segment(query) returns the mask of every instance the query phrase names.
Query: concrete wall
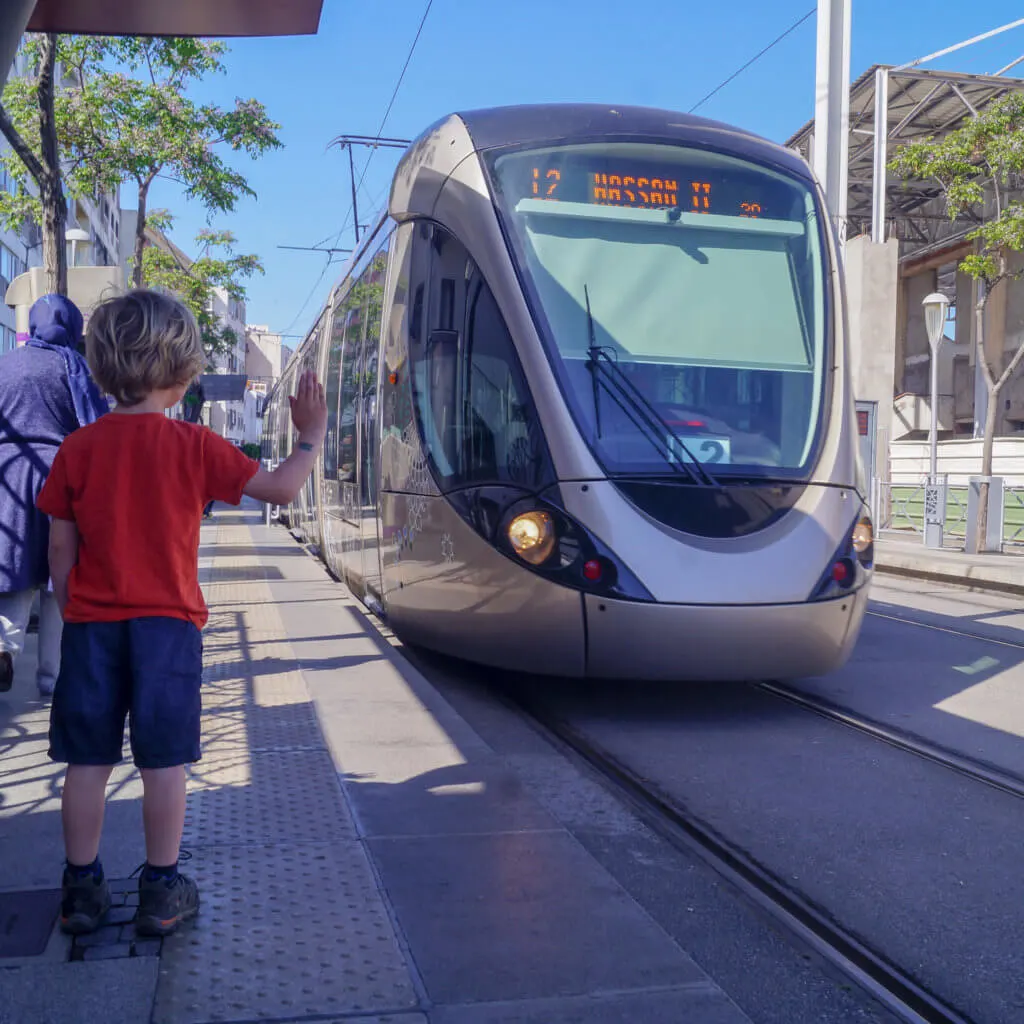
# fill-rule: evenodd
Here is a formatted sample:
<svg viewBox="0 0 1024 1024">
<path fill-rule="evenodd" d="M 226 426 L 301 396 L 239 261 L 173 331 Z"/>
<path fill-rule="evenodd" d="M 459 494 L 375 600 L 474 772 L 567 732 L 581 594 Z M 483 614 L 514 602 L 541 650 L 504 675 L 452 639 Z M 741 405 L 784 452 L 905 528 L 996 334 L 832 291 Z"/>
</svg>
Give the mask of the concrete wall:
<svg viewBox="0 0 1024 1024">
<path fill-rule="evenodd" d="M 899 242 L 894 239 L 880 245 L 872 242 L 867 235 L 848 240 L 846 248 L 846 278 L 850 353 L 854 396 L 858 401 L 877 402 L 878 452 L 885 453 L 892 430 L 895 364 L 896 352 Z"/>
<path fill-rule="evenodd" d="M 948 473 L 950 484 L 966 485 L 969 477 L 980 471 L 982 441 L 965 438 L 939 442 L 938 448 L 938 470 L 940 474 Z M 898 442 L 891 445 L 889 453 L 892 483 L 918 484 L 928 475 L 929 447 L 927 442 L 909 442 Z M 1018 438 L 996 438 L 993 448 L 993 474 L 1005 478 L 1007 486 L 1024 487 L 1024 437 Z"/>
</svg>

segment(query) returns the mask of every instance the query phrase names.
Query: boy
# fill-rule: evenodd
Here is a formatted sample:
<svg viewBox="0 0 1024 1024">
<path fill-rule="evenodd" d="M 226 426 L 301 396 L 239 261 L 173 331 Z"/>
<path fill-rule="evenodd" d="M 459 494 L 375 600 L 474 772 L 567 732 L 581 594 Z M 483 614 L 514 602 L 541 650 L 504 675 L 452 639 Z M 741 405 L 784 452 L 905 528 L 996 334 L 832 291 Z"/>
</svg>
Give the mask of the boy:
<svg viewBox="0 0 1024 1024">
<path fill-rule="evenodd" d="M 121 760 L 125 715 L 130 717 L 132 752 L 144 782 L 143 813 L 147 861 L 139 882 L 138 934 L 166 935 L 199 910 L 195 881 L 178 873 L 179 845 L 185 819 L 186 765 L 200 759 L 201 630 L 208 616 L 197 578 L 200 519 L 210 499 L 238 505 L 243 495 L 281 505 L 293 500 L 311 472 L 326 432 L 327 413 L 323 389 L 313 373 L 304 373 L 290 407 L 299 442 L 291 456 L 272 473 L 205 428 L 165 417 L 164 411 L 178 402 L 204 363 L 199 331 L 191 313 L 173 298 L 142 289 L 104 303 L 94 311 L 86 337 L 87 359 L 97 383 L 118 402 L 112 413 L 70 435 L 59 450 L 37 506 L 52 518 L 49 555 L 54 590 L 65 621 L 61 667 L 51 711 L 50 758 L 68 764 L 61 803 L 67 863 L 63 874 L 62 929 L 76 935 L 96 930 L 110 905 L 109 888 L 98 857 L 106 787 L 113 765 Z"/>
</svg>

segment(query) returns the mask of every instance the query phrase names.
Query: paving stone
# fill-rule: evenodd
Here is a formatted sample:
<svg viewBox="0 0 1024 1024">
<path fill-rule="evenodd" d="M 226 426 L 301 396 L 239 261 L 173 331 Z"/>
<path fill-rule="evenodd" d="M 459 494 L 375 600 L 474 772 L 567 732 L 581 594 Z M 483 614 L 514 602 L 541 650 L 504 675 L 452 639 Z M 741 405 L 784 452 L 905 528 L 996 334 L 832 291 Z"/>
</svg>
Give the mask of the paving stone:
<svg viewBox="0 0 1024 1024">
<path fill-rule="evenodd" d="M 121 930 L 119 925 L 109 924 L 89 934 L 75 937 L 75 944 L 84 949 L 111 945 L 120 942 Z"/>
<path fill-rule="evenodd" d="M 332 761 L 325 750 L 281 751 L 250 756 L 227 756 L 202 762 L 194 768 L 189 793 L 183 844 L 189 848 L 213 845 L 261 844 L 270 841 L 325 841 L 352 838 L 355 834 L 354 827 L 343 802 Z"/>
<path fill-rule="evenodd" d="M 162 948 L 162 940 L 158 938 L 134 938 L 132 944 L 132 956 L 159 956 Z"/>
<path fill-rule="evenodd" d="M 151 1013 L 159 962 L 154 958 L 125 958 L 121 959 L 54 964 L 41 963 L 23 967 L 0 970 L 0 1024 L 151 1024 Z"/>
<path fill-rule="evenodd" d="M 127 906 L 123 904 L 118 906 L 112 906 L 106 917 L 107 923 L 111 925 L 122 925 L 129 924 L 134 920 L 137 908 L 134 906 Z"/>
<path fill-rule="evenodd" d="M 486 1003 L 437 1009 L 431 1013 L 431 1024 L 751 1024 L 749 1018 L 721 993 L 708 983 L 655 992 L 627 992 L 599 993 L 578 997 L 498 1003 Z"/>
<path fill-rule="evenodd" d="M 430 996 L 438 1004 L 544 998 L 613 989 L 646 989 L 704 982 L 705 975 L 572 838 L 562 833 L 528 833 L 371 840 L 371 849 Z"/>
<path fill-rule="evenodd" d="M 164 941 L 154 1024 L 198 1024 L 213 1020 L 296 1017 L 416 1008 L 417 997 L 361 844 L 350 840 L 325 844 L 278 844 L 262 847 L 198 849 L 192 865 L 203 903 L 198 918 Z"/>
<path fill-rule="evenodd" d="M 131 945 L 122 943 L 103 945 L 84 948 L 82 960 L 87 961 L 126 958 L 131 956 Z"/>
</svg>

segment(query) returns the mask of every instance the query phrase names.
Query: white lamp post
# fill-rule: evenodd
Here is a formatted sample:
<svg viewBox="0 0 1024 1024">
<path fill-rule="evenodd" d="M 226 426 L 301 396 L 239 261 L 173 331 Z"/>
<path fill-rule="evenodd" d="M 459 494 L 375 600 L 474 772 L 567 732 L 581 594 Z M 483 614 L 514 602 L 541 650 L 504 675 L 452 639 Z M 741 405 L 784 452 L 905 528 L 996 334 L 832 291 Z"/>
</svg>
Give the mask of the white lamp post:
<svg viewBox="0 0 1024 1024">
<path fill-rule="evenodd" d="M 950 303 L 945 295 L 936 292 L 929 295 L 923 300 L 926 328 L 931 351 L 931 382 L 929 448 L 930 455 L 928 484 L 925 497 L 925 546 L 935 548 L 942 548 L 946 501 L 945 488 L 939 485 L 937 469 L 938 396 L 938 353 L 944 336 L 946 319 Z"/>
</svg>

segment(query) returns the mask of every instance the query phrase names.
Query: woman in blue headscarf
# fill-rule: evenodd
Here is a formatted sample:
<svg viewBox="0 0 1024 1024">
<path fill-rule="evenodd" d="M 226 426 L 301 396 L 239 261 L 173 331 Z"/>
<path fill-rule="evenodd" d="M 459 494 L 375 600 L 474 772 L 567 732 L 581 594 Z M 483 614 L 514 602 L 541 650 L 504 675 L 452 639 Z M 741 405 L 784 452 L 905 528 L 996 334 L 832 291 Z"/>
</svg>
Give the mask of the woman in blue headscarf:
<svg viewBox="0 0 1024 1024">
<path fill-rule="evenodd" d="M 37 684 L 41 694 L 51 695 L 59 669 L 62 622 L 53 594 L 49 591 L 48 548 L 49 525 L 47 517 L 38 511 L 35 503 L 60 445 L 67 435 L 108 411 L 79 350 L 82 340 L 83 314 L 65 297 L 50 294 L 39 299 L 30 309 L 28 343 L 0 357 L 0 692 L 11 689 L 15 659 L 22 649 L 34 598 L 38 592 L 40 601 Z"/>
</svg>

